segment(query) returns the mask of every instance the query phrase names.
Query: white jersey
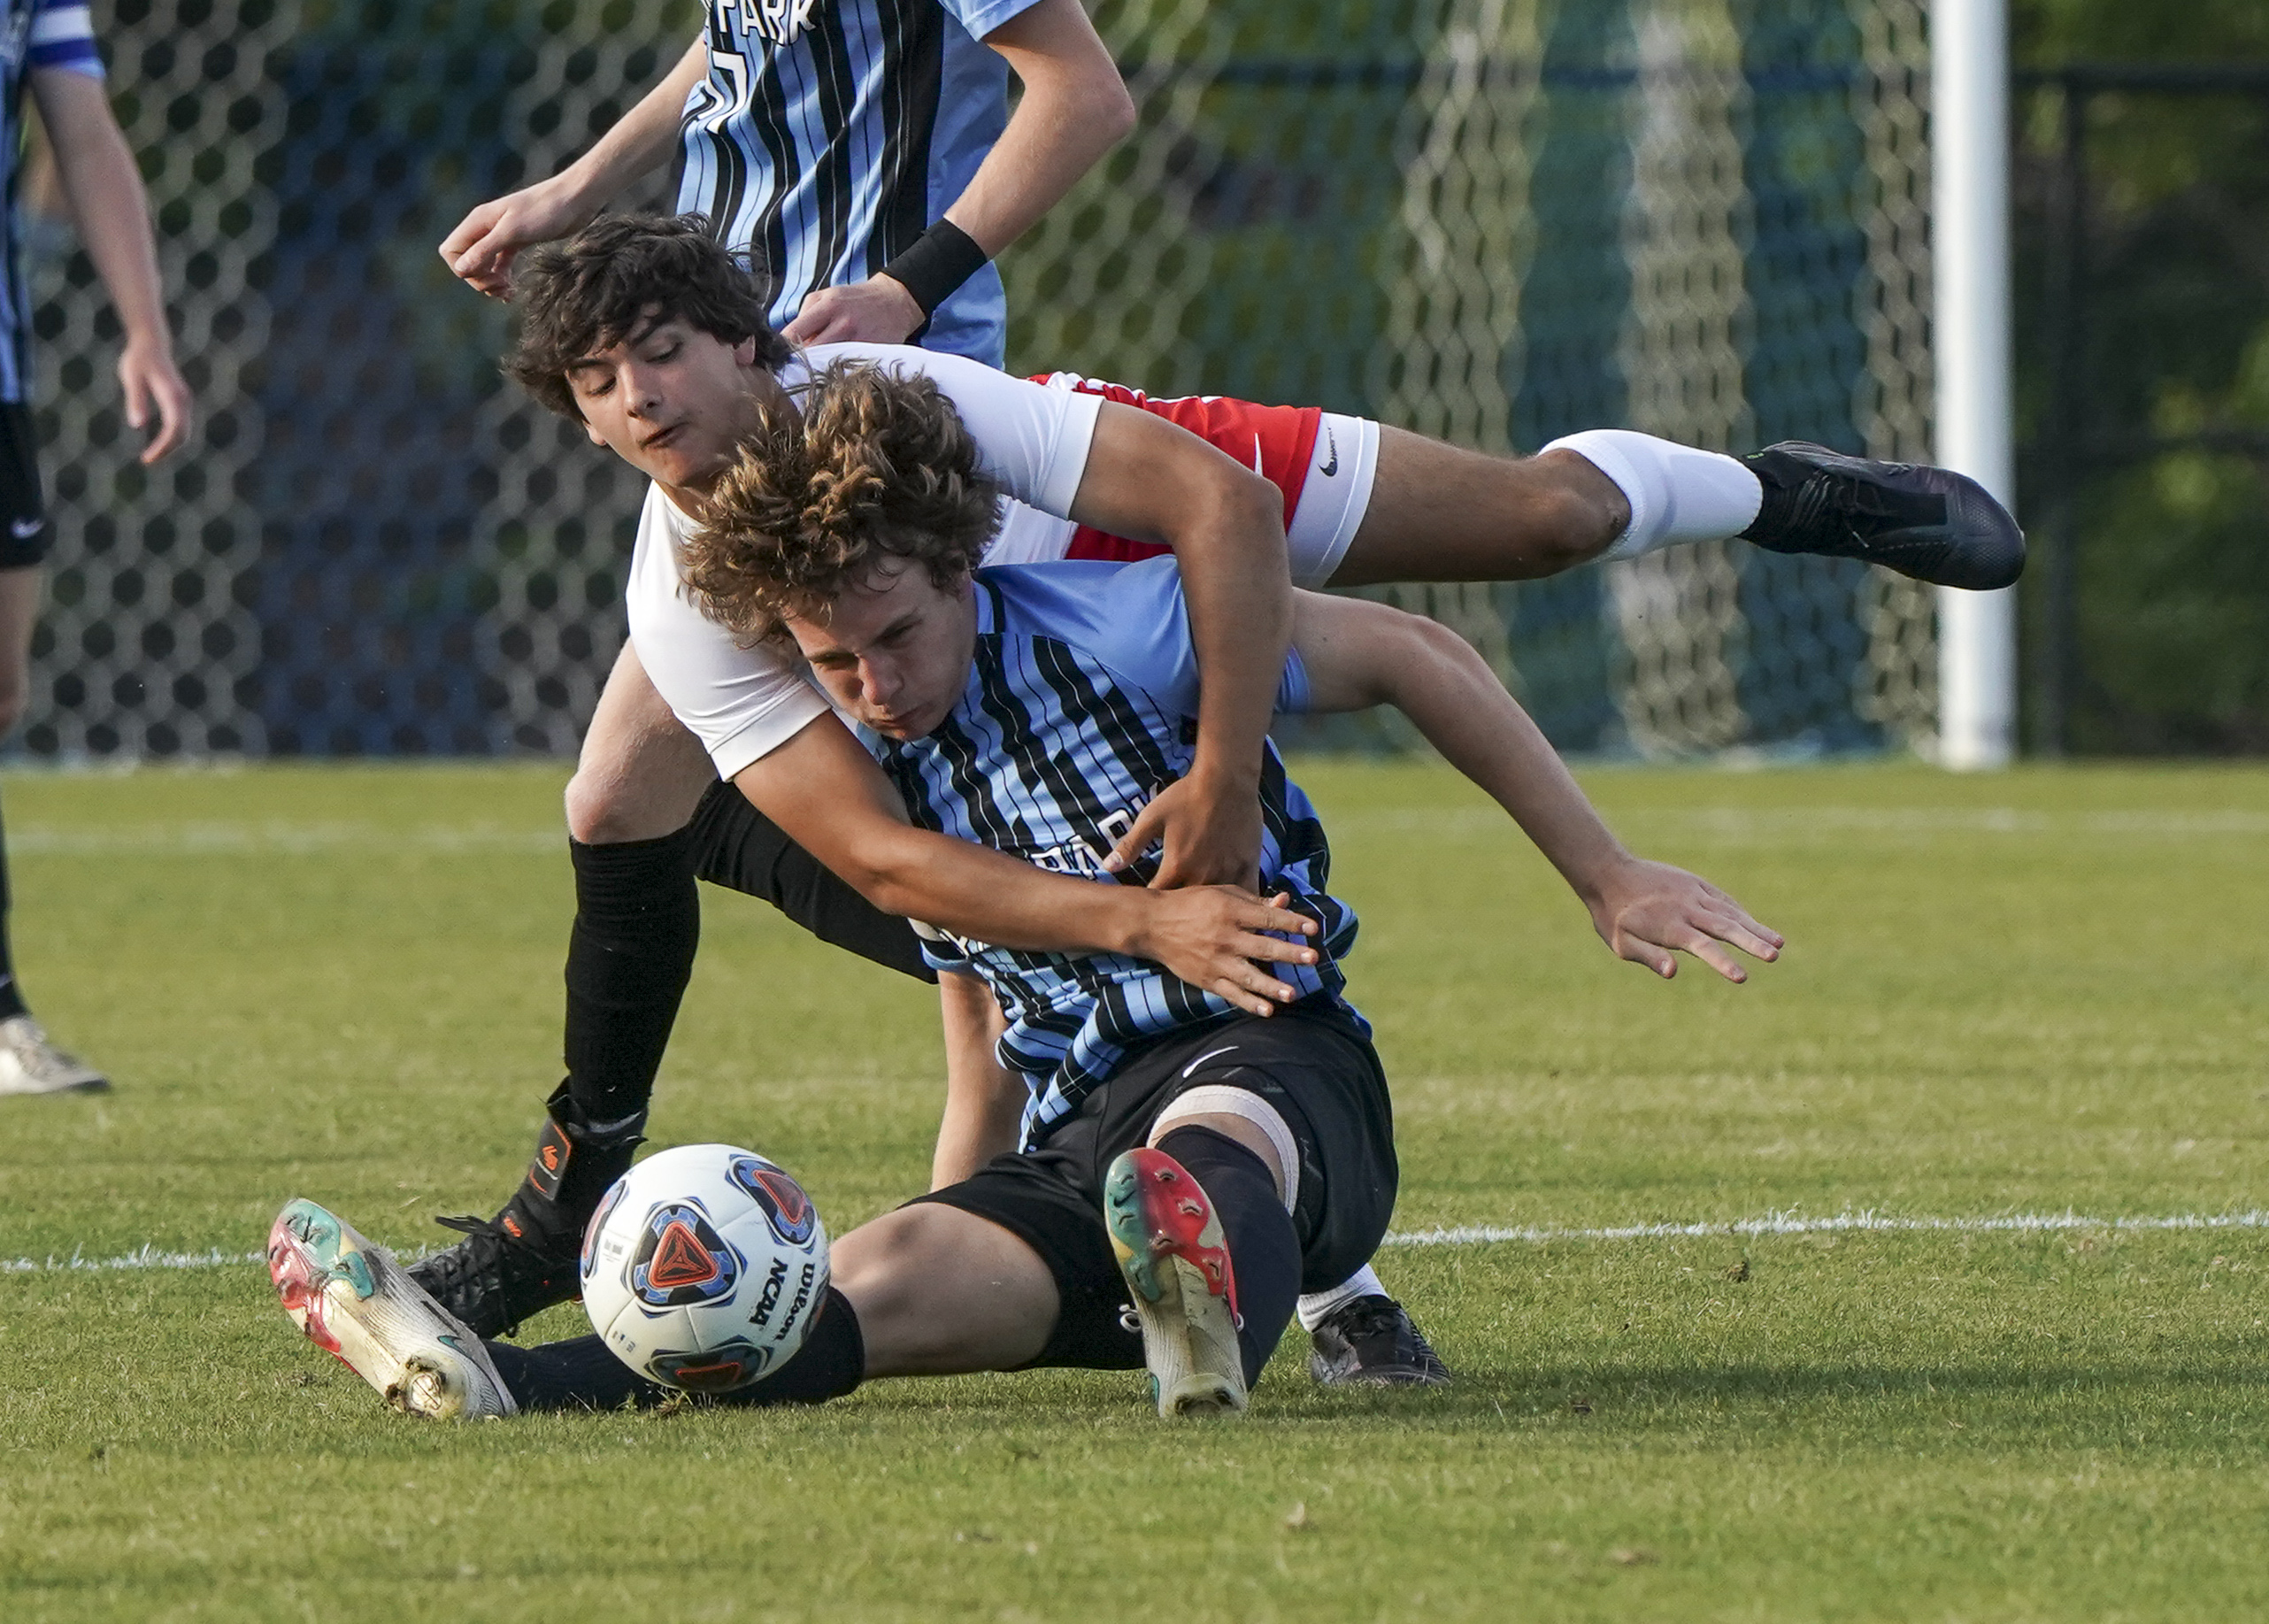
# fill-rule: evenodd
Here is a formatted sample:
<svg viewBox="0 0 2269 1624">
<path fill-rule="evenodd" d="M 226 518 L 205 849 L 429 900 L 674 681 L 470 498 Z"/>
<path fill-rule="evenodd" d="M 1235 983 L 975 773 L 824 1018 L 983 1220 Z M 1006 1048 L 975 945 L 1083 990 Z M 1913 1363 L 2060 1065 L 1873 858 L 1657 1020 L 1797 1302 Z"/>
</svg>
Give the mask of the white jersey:
<svg viewBox="0 0 2269 1624">
<path fill-rule="evenodd" d="M 654 485 L 643 506 L 627 591 L 630 637 L 649 679 L 681 723 L 704 742 L 720 777 L 727 780 L 788 741 L 829 707 L 788 654 L 770 645 L 742 646 L 729 631 L 703 615 L 683 583 L 680 550 L 698 525 Z M 1087 461 L 1103 397 L 1019 380 L 969 359 L 910 347 L 844 343 L 812 347 L 783 368 L 780 381 L 793 391 L 815 371 L 840 359 L 865 360 L 928 376 L 954 405 L 977 444 L 981 468 L 1004 489 L 1003 523 L 986 562 L 1031 562 L 1063 557 L 1076 527 L 1068 518 Z"/>
</svg>

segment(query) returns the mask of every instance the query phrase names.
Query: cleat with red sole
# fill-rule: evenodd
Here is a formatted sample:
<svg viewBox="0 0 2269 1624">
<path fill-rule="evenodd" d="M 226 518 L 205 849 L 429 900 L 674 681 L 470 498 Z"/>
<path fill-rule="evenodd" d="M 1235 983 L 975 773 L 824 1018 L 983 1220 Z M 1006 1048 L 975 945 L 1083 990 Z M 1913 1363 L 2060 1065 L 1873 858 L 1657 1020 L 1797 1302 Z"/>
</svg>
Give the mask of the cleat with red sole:
<svg viewBox="0 0 2269 1624">
<path fill-rule="evenodd" d="M 1234 1270 L 1221 1225 L 1200 1184 L 1175 1158 L 1156 1149 L 1142 1148 L 1124 1152 L 1111 1165 L 1104 1183 L 1104 1219 L 1142 1331 L 1146 1363 L 1155 1381 L 1160 1415 L 1242 1412 L 1248 1397 L 1237 1333 L 1239 1324 Z"/>
</svg>

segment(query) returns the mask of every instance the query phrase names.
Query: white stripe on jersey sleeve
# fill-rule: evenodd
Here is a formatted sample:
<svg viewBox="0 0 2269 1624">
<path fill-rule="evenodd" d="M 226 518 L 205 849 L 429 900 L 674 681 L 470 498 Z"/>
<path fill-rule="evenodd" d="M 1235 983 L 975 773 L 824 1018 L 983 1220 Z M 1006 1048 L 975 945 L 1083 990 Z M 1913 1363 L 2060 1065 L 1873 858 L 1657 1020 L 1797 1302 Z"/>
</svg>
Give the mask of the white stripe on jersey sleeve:
<svg viewBox="0 0 2269 1624">
<path fill-rule="evenodd" d="M 84 4 L 42 6 L 35 14 L 28 34 L 28 43 L 35 47 L 81 39 L 92 42 L 94 37 L 89 7 Z"/>
</svg>

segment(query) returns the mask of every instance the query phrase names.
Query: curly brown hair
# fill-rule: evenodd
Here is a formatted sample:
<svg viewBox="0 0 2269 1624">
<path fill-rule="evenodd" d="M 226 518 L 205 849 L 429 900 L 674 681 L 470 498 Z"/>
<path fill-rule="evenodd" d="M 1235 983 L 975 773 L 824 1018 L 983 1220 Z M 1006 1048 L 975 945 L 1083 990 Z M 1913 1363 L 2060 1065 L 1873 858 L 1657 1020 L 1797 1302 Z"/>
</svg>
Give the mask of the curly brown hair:
<svg viewBox="0 0 2269 1624">
<path fill-rule="evenodd" d="M 931 379 L 854 359 L 832 364 L 800 391 L 800 411 L 767 410 L 731 468 L 704 498 L 700 527 L 683 547 L 684 577 L 704 614 L 750 643 L 778 635 L 789 617 L 826 624 L 837 597 L 893 560 L 920 564 L 942 589 L 973 572 L 999 527 L 999 487 L 979 466 L 976 444 L 952 404 Z"/>
<path fill-rule="evenodd" d="M 575 364 L 660 323 L 678 319 L 727 345 L 755 338 L 760 362 L 775 370 L 789 358 L 790 346 L 766 324 L 767 287 L 745 262 L 714 240 L 704 216 L 626 213 L 603 217 L 564 242 L 542 245 L 521 255 L 512 276 L 520 323 L 513 350 L 504 358 L 502 369 L 541 404 L 570 420 L 582 420 L 567 373 Z"/>
</svg>

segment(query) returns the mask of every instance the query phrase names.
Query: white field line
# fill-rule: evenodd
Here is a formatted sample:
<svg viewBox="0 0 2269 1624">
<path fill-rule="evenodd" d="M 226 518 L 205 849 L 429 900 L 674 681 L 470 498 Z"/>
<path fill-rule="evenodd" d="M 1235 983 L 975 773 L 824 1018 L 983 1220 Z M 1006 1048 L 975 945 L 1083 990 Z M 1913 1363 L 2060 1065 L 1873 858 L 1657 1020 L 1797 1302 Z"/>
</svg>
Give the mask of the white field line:
<svg viewBox="0 0 2269 1624">
<path fill-rule="evenodd" d="M 1812 1218 L 1792 1212 L 1770 1212 L 1764 1217 L 1722 1222 L 1661 1223 L 1587 1228 L 1545 1226 L 1464 1226 L 1388 1234 L 1384 1244 L 1407 1247 L 1789 1235 L 1850 1233 L 1944 1233 L 1972 1234 L 2090 1230 L 2139 1231 L 2269 1229 L 2269 1212 L 2257 1209 L 2234 1213 L 2155 1215 L 2103 1218 L 2072 1212 L 1973 1217 L 1901 1217 L 1866 1211 Z"/>
<path fill-rule="evenodd" d="M 1905 1234 L 1985 1234 L 2104 1230 L 2126 1232 L 2205 1231 L 2269 1229 L 2269 1211 L 2257 1209 L 2229 1213 L 2097 1217 L 2073 1212 L 1969 1217 L 1902 1217 L 1866 1211 L 1814 1217 L 1775 1211 L 1762 1217 L 1719 1222 L 1661 1223 L 1592 1228 L 1543 1226 L 1463 1226 L 1388 1234 L 1382 1243 L 1389 1248 L 1616 1242 L 1684 1238 L 1734 1238 L 1855 1233 Z M 0 1274 L 148 1270 L 193 1270 L 244 1266 L 265 1260 L 261 1251 L 163 1251 L 147 1244 L 135 1251 L 112 1258 L 63 1257 L 0 1258 Z"/>
</svg>

